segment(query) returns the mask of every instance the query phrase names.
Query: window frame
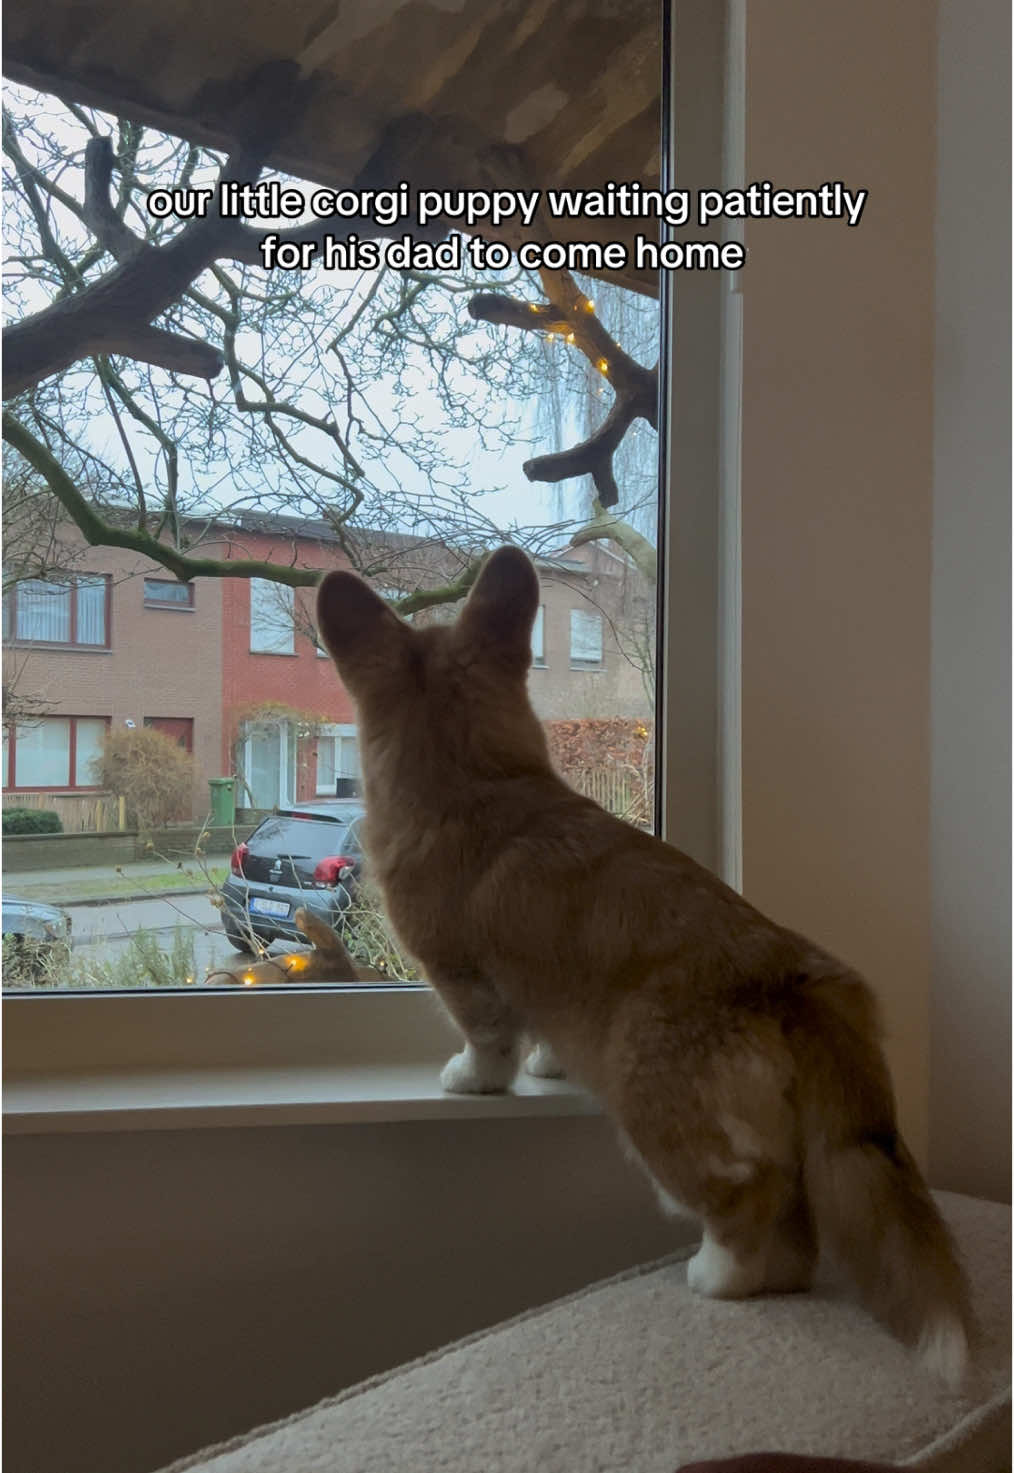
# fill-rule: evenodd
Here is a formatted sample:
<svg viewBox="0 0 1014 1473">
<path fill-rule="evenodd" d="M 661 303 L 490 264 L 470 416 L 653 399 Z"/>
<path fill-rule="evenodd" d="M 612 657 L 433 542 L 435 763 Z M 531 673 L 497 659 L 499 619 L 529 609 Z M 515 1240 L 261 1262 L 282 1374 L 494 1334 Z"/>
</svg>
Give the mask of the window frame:
<svg viewBox="0 0 1014 1473">
<path fill-rule="evenodd" d="M 176 1064 L 181 1099 L 202 1087 L 214 1094 L 225 1069 L 236 1079 L 250 1077 L 251 1096 L 265 1102 L 283 1078 L 313 1081 L 313 1089 L 340 1092 L 349 1072 L 355 1075 L 353 1118 L 365 1119 L 530 1113 L 529 1082 L 507 1097 L 421 1098 L 396 1072 L 411 1061 L 433 1061 L 447 1047 L 446 1027 L 436 1041 L 433 1004 L 426 987 L 314 989 L 280 988 L 120 993 L 11 993 L 2 1000 L 8 1031 L 8 1078 L 14 1086 L 55 1081 L 55 1102 L 42 1107 L 30 1130 L 145 1128 L 150 1122 L 125 1107 L 112 1123 L 74 1105 L 78 1082 L 108 1075 L 111 1090 Z M 720 642 L 720 620 L 735 603 L 739 567 L 731 557 L 720 567 L 736 538 L 736 466 L 726 429 L 737 415 L 738 369 L 726 300 L 738 285 L 710 272 L 685 273 L 678 299 L 663 275 L 661 305 L 667 348 L 660 365 L 661 474 L 667 490 L 659 532 L 656 806 L 659 834 L 732 879 L 721 859 L 730 812 L 721 802 L 723 776 L 738 764 L 738 749 L 728 737 L 729 702 L 738 673 L 731 655 L 734 630 Z M 674 139 L 681 137 L 681 187 L 711 187 L 718 178 L 731 183 L 722 137 L 729 117 L 742 107 L 743 67 L 735 48 L 740 0 L 704 9 L 695 24 L 708 32 L 701 54 L 676 44 L 674 6 L 663 5 L 663 60 L 672 106 L 662 134 L 663 188 L 673 188 Z M 288 1120 L 324 1119 L 303 1093 Z M 191 1117 L 196 1124 L 225 1123 L 200 1108 Z M 258 1091 L 266 1059 L 273 1066 L 264 1096 Z M 552 1095 L 551 1082 L 539 1082 L 535 1094 Z M 243 1123 L 243 1110 L 231 1110 L 229 1121 Z M 352 1057 L 345 1044 L 351 1037 L 360 1052 Z M 321 1086 L 322 1072 L 335 1082 Z"/>
<path fill-rule="evenodd" d="M 3 599 L 3 644 L 9 647 L 81 652 L 107 652 L 111 651 L 112 617 L 112 575 L 105 573 L 84 572 L 70 575 L 60 580 L 27 579 L 15 584 Z M 70 609 L 70 637 L 66 640 L 49 640 L 17 635 L 18 613 L 18 596 L 29 582 L 51 582 L 55 586 L 66 586 L 71 590 Z M 104 584 L 103 615 L 104 639 L 102 643 L 78 641 L 76 637 L 79 625 L 78 592 L 83 580 L 95 581 L 101 579 Z"/>
<path fill-rule="evenodd" d="M 151 577 L 145 574 L 142 579 L 142 605 L 145 609 L 176 611 L 193 611 L 195 607 L 195 586 L 193 582 L 181 583 L 175 579 Z M 188 595 L 187 599 L 160 600 L 149 597 L 148 584 L 158 584 L 165 587 L 183 588 Z"/>
<path fill-rule="evenodd" d="M 532 633 L 532 669 L 548 669 L 548 664 L 545 651 L 546 647 L 546 602 L 541 602 L 538 607 Z M 541 652 L 536 653 L 536 631 L 540 636 Z"/>
<path fill-rule="evenodd" d="M 605 667 L 605 621 L 601 611 L 593 609 L 584 609 L 572 606 L 569 611 L 569 666 L 572 671 L 602 671 Z M 595 619 L 597 623 L 599 653 L 596 659 L 585 659 L 575 654 L 575 617 L 578 621 Z"/>
<path fill-rule="evenodd" d="M 316 797 L 334 796 L 334 789 L 338 777 L 343 775 L 336 772 L 331 786 L 320 787 L 320 740 L 336 742 L 345 739 L 354 739 L 356 743 L 358 758 L 358 745 L 357 728 L 354 723 L 331 723 L 319 729 L 316 739 L 317 744 L 315 758 L 314 789 Z M 362 775 L 357 771 L 357 778 Z"/>
<path fill-rule="evenodd" d="M 277 583 L 269 579 L 249 578 L 249 654 L 288 657 L 296 656 L 295 589 L 290 585 Z M 254 645 L 254 606 L 255 588 L 259 596 L 269 592 L 279 598 L 279 611 L 288 617 L 287 636 L 281 629 L 281 619 L 279 623 L 279 639 L 286 638 L 290 647 L 284 649 L 276 648 L 272 649 L 260 648 Z M 282 609 L 282 599 L 287 595 L 289 606 L 287 610 Z"/>
<path fill-rule="evenodd" d="M 18 723 L 6 721 L 3 724 L 7 739 L 3 760 L 2 789 L 4 794 L 33 793 L 94 793 L 102 790 L 102 783 L 80 783 L 73 781 L 55 784 L 32 783 L 20 785 L 15 784 L 17 733 Z M 23 726 L 34 726 L 46 721 L 69 721 L 68 758 L 68 770 L 71 780 L 77 776 L 77 723 L 81 721 L 102 721 L 107 733 L 111 723 L 111 717 L 100 715 L 70 715 L 63 713 L 53 713 L 21 724 Z"/>
</svg>

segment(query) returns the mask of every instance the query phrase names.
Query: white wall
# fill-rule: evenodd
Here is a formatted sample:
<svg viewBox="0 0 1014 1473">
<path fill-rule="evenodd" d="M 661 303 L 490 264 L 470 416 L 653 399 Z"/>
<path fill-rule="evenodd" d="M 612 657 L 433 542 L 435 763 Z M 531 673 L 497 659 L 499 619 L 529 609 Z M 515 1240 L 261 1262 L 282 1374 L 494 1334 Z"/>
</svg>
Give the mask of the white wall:
<svg viewBox="0 0 1014 1473">
<path fill-rule="evenodd" d="M 608 1124 L 586 1117 L 227 1129 L 9 1137 L 5 1146 L 5 1276 L 4 1454 L 10 1468 L 38 1473 L 143 1473 L 189 1451 L 312 1403 L 352 1382 L 637 1262 L 669 1253 L 693 1231 L 663 1219 L 645 1182 L 622 1159 Z"/>
<path fill-rule="evenodd" d="M 881 998 L 903 1129 L 917 1156 L 927 1159 L 929 1080 L 929 718 L 933 345 L 934 80 L 935 10 L 926 0 L 858 0 L 826 6 L 805 0 L 766 0 L 746 7 L 746 178 L 793 188 L 838 180 L 870 192 L 862 222 L 853 229 L 840 220 L 764 220 L 747 224 L 743 292 L 742 599 L 743 886 L 747 898 L 778 920 L 812 937 L 864 973 Z"/>
<path fill-rule="evenodd" d="M 937 63 L 936 357 L 933 486 L 932 713 L 932 937 L 930 1160 L 934 1177 L 947 1187 L 1002 1199 L 1010 1198 L 1010 1102 L 1011 863 L 1010 716 L 1011 711 L 1010 576 L 1011 531 L 1010 206 L 1010 6 L 1003 0 L 940 0 Z"/>
</svg>

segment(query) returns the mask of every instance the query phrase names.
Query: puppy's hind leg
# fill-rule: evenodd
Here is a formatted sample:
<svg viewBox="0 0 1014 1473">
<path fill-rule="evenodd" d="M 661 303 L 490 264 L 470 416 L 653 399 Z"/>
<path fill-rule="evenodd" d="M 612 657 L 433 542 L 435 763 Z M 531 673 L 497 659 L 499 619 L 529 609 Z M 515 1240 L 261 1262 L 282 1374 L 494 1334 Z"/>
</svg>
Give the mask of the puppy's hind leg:
<svg viewBox="0 0 1014 1473">
<path fill-rule="evenodd" d="M 808 1210 L 784 1169 L 772 1163 L 743 1163 L 744 1178 L 739 1184 L 726 1181 L 719 1191 L 710 1183 L 703 1215 L 705 1227 L 701 1248 L 688 1264 L 687 1283 L 694 1291 L 710 1297 L 740 1298 L 767 1291 L 785 1292 L 808 1287 L 816 1251 Z"/>
<path fill-rule="evenodd" d="M 565 1077 L 565 1073 L 550 1045 L 543 1041 L 534 1041 L 525 1059 L 525 1072 L 534 1077 L 541 1078 L 556 1079 Z"/>
</svg>

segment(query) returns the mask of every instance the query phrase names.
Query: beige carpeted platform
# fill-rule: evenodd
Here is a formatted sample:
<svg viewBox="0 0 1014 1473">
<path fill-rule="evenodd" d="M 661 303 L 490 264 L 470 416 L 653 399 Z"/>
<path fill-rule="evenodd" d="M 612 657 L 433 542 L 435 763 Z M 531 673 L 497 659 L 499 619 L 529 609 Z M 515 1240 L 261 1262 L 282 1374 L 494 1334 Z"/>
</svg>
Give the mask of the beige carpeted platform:
<svg viewBox="0 0 1014 1473">
<path fill-rule="evenodd" d="M 734 1303 L 703 1300 L 687 1292 L 684 1255 L 623 1274 L 355 1387 L 297 1416 L 173 1465 L 171 1473 L 200 1469 L 204 1473 L 673 1473 L 684 1463 L 709 1457 L 773 1449 L 890 1462 L 940 1473 L 1003 1473 L 1010 1468 L 1011 1211 L 1003 1206 L 940 1194 L 970 1273 L 983 1332 L 974 1394 L 950 1396 L 856 1306 L 832 1290 Z"/>
</svg>

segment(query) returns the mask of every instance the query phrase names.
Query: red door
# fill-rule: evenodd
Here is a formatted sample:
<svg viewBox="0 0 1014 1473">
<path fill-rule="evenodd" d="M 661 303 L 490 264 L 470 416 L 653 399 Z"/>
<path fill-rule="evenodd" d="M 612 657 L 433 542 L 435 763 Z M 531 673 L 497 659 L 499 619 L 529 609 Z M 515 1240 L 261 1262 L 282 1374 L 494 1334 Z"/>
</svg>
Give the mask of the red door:
<svg viewBox="0 0 1014 1473">
<path fill-rule="evenodd" d="M 193 753 L 193 718 L 144 717 L 144 726 L 157 730 L 172 740 L 189 753 Z"/>
</svg>

